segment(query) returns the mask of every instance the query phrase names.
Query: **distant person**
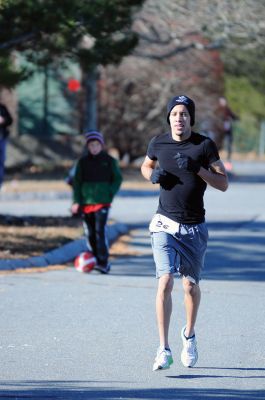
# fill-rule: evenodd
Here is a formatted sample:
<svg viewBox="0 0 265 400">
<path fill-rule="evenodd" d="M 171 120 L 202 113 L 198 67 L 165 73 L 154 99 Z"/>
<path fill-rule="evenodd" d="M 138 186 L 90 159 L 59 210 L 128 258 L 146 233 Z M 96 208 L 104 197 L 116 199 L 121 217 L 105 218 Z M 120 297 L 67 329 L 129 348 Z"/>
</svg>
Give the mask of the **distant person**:
<svg viewBox="0 0 265 400">
<path fill-rule="evenodd" d="M 4 180 L 5 165 L 6 155 L 6 149 L 7 139 L 9 135 L 9 131 L 8 127 L 12 124 L 13 120 L 7 108 L 4 104 L 0 103 L 0 189 L 2 185 Z"/>
<path fill-rule="evenodd" d="M 232 167 L 231 163 L 232 159 L 232 155 L 233 135 L 233 121 L 238 119 L 237 115 L 234 113 L 228 105 L 226 98 L 222 97 L 219 98 L 219 103 L 218 114 L 220 118 L 221 121 L 223 134 L 224 142 L 227 154 L 227 163 L 228 169 L 231 169 Z"/>
<path fill-rule="evenodd" d="M 200 128 L 200 133 L 208 137 L 215 142 L 216 140 L 216 135 L 214 129 L 213 131 L 212 122 L 209 120 L 205 120 L 201 123 Z"/>
<path fill-rule="evenodd" d="M 172 98 L 167 105 L 167 121 L 170 126 L 170 131 L 154 137 L 149 143 L 146 156 L 141 168 L 143 176 L 154 184 L 160 184 L 160 192 L 158 209 L 151 222 L 149 227 L 158 282 L 156 301 L 156 312 L 160 343 L 153 367 L 153 371 L 167 369 L 173 362 L 169 341 L 169 329 L 172 310 L 172 293 L 174 282 L 174 274 L 178 273 L 182 277 L 186 315 L 186 323 L 181 332 L 183 348 L 181 355 L 181 361 L 185 367 L 193 367 L 198 360 L 198 353 L 195 335 L 195 324 L 200 302 L 201 294 L 199 284 L 207 246 L 208 232 L 205 222 L 205 213 L 203 199 L 207 184 L 224 192 L 228 186 L 228 180 L 224 166 L 220 159 L 215 143 L 210 138 L 191 131 L 195 121 L 195 103 L 188 97 L 183 95 Z M 204 333 L 207 337 L 207 327 Z"/>
<path fill-rule="evenodd" d="M 93 253 L 97 260 L 97 266 L 94 268 L 102 273 L 107 274 L 110 270 L 108 241 L 106 234 L 106 226 L 109 209 L 114 198 L 120 187 L 122 180 L 121 172 L 117 161 L 104 150 L 104 140 L 102 134 L 96 131 L 88 131 L 85 135 L 88 153 L 80 158 L 77 163 L 73 180 L 73 202 L 71 210 L 74 215 L 81 214 L 83 219 L 84 230 Z"/>
</svg>

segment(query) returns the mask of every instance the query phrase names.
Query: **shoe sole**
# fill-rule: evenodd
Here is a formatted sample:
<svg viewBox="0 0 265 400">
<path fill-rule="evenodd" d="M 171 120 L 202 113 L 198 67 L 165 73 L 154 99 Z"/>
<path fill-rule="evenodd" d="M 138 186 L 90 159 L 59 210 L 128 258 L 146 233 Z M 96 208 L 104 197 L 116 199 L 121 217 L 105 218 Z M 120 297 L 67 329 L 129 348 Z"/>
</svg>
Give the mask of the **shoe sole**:
<svg viewBox="0 0 265 400">
<path fill-rule="evenodd" d="M 166 370 L 170 368 L 170 366 L 165 367 L 159 366 L 155 367 L 154 365 L 153 370 L 153 372 L 157 371 Z"/>
<path fill-rule="evenodd" d="M 171 358 L 166 366 L 163 367 L 163 366 L 156 364 L 156 362 L 155 362 L 153 367 L 153 371 L 157 371 L 166 370 L 170 368 L 170 367 L 173 363 L 173 359 Z"/>
<path fill-rule="evenodd" d="M 94 267 L 95 270 L 103 274 L 108 274 L 109 273 L 111 268 L 107 269 L 108 270 L 103 270 L 97 267 Z"/>
</svg>

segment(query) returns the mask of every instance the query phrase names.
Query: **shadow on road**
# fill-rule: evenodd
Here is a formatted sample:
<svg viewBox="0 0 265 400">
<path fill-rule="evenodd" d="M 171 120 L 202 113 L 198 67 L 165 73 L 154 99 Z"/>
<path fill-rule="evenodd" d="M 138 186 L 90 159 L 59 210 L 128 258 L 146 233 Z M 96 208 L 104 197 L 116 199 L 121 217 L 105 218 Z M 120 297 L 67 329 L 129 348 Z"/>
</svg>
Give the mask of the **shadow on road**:
<svg viewBox="0 0 265 400">
<path fill-rule="evenodd" d="M 1 383 L 0 399 L 36 399 L 40 400 L 55 399 L 62 399 L 66 400 L 71 399 L 79 400 L 90 399 L 97 400 L 110 399 L 114 400 L 119 399 L 127 400 L 132 399 L 140 399 L 145 400 L 158 399 L 160 400 L 165 399 L 170 400 L 181 399 L 183 400 L 188 399 L 199 400 L 212 399 L 225 400 L 229 399 L 238 400 L 253 400 L 264 399 L 265 394 L 265 390 L 249 390 L 193 388 L 177 388 L 173 389 L 167 388 L 139 389 L 113 389 L 107 386 L 116 382 L 100 381 L 96 382 L 84 381 L 14 381 L 12 382 Z M 183 379 L 183 375 L 177 376 L 167 378 Z M 97 387 L 102 384 L 107 385 L 103 387 Z M 3 388 L 8 385 L 8 390 Z M 198 378 L 203 377 L 199 374 Z M 241 379 L 242 377 L 234 377 Z"/>
<path fill-rule="evenodd" d="M 250 184 L 265 183 L 265 178 L 264 174 L 251 174 L 253 175 L 247 174 L 235 174 L 231 173 L 233 174 L 228 174 L 230 184 L 231 183 L 235 183 Z"/>
<path fill-rule="evenodd" d="M 208 224 L 210 235 L 203 278 L 206 279 L 256 281 L 265 281 L 265 222 L 261 221 L 247 221 L 235 222 L 213 222 Z"/>
</svg>

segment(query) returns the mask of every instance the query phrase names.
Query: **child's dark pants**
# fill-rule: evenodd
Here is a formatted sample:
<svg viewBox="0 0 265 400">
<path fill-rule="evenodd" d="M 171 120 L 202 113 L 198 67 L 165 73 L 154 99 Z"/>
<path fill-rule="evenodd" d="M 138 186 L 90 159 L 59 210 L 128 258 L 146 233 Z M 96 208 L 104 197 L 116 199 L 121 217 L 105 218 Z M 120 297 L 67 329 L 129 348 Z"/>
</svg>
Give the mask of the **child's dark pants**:
<svg viewBox="0 0 265 400">
<path fill-rule="evenodd" d="M 106 226 L 108 215 L 109 207 L 104 207 L 98 211 L 86 214 L 84 216 L 83 222 L 84 226 L 84 230 L 87 238 L 90 244 L 92 252 L 97 259 L 99 265 L 106 266 L 108 262 L 109 250 L 108 239 L 106 233 Z"/>
</svg>

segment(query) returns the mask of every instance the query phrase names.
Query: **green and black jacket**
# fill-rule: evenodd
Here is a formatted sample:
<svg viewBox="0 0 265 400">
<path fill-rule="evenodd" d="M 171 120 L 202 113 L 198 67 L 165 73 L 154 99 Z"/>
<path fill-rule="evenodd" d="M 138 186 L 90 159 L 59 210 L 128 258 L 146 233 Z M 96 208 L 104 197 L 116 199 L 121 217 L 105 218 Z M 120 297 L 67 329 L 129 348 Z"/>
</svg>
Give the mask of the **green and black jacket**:
<svg viewBox="0 0 265 400">
<path fill-rule="evenodd" d="M 118 162 L 104 151 L 101 151 L 98 155 L 94 156 L 89 153 L 81 158 L 78 161 L 73 182 L 73 202 L 81 205 L 94 204 L 107 204 L 112 202 L 113 198 L 119 189 L 122 181 L 122 177 Z"/>
</svg>

